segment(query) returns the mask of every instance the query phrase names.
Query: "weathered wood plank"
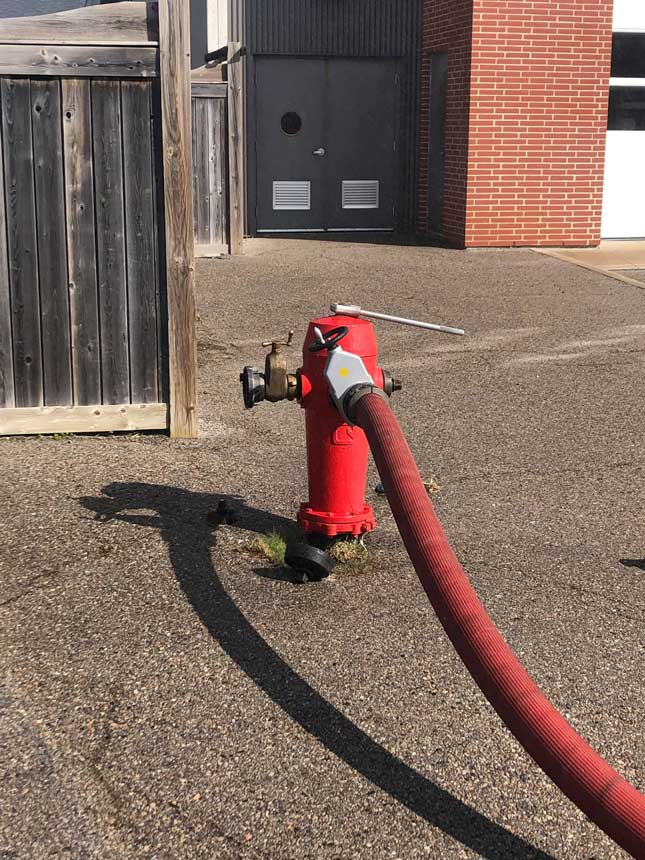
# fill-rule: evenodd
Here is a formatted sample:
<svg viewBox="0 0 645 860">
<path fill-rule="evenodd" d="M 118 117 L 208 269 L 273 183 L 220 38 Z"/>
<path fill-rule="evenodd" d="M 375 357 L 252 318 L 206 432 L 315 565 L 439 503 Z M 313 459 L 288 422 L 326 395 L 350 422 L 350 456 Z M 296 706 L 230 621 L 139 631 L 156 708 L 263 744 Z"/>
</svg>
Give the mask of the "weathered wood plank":
<svg viewBox="0 0 645 860">
<path fill-rule="evenodd" d="M 126 226 L 131 397 L 134 402 L 158 402 L 157 328 L 157 297 L 155 247 L 156 218 L 153 185 L 151 110 L 151 88 L 148 82 L 123 81 L 122 85 L 123 137 Z"/>
<path fill-rule="evenodd" d="M 226 99 L 227 95 L 227 82 L 221 82 L 207 83 L 205 82 L 192 82 L 191 89 L 192 98 L 222 99 Z"/>
<path fill-rule="evenodd" d="M 61 80 L 62 96 L 66 209 L 66 222 L 73 386 L 75 404 L 86 405 L 101 402 L 100 348 L 99 337 L 93 161 L 91 123 L 91 84 L 88 79 L 70 79 Z"/>
<path fill-rule="evenodd" d="M 94 405 L 63 407 L 17 408 L 0 410 L 0 435 L 15 435 L 69 433 L 91 433 L 166 429 L 168 425 L 168 406 L 162 403 L 149 404 L 113 405 Z"/>
<path fill-rule="evenodd" d="M 193 202 L 193 224 L 196 241 L 198 241 L 198 203 L 200 195 L 200 189 L 201 179 L 196 165 L 198 160 L 197 153 L 197 144 L 199 133 L 197 122 L 196 100 L 192 99 L 191 106 L 191 116 L 192 138 L 191 142 L 193 173 L 192 180 Z"/>
<path fill-rule="evenodd" d="M 44 402 L 45 406 L 70 405 L 73 401 L 72 386 L 65 218 L 60 81 L 53 79 L 33 79 L 31 83 L 31 97 L 38 249 L 38 260 L 43 366 Z"/>
<path fill-rule="evenodd" d="M 3 141 L 5 172 L 5 192 L 7 208 L 7 227 L 13 342 L 15 401 L 16 407 L 37 406 L 43 405 L 43 388 L 36 223 L 31 115 L 30 82 L 25 79 L 2 78 L 0 82 L 2 105 Z"/>
<path fill-rule="evenodd" d="M 149 78 L 158 76 L 158 49 L 153 47 L 91 46 L 22 45 L 0 44 L 0 75 L 27 76 L 119 77 Z"/>
<path fill-rule="evenodd" d="M 164 159 L 164 185 L 166 224 L 166 267 L 168 310 L 168 325 L 171 435 L 175 437 L 196 437 L 198 432 L 196 408 L 197 402 L 196 370 L 197 364 L 195 320 L 194 271 L 194 238 L 193 231 L 191 113 L 189 48 L 189 6 L 182 0 L 161 0 L 159 10 L 160 32 L 160 57 Z"/>
<path fill-rule="evenodd" d="M 226 105 L 222 100 L 212 99 L 208 101 L 209 155 L 209 208 L 210 244 L 222 244 L 226 242 L 226 166 Z"/>
<path fill-rule="evenodd" d="M 243 99 L 243 72 L 240 42 L 229 43 L 227 70 L 228 78 L 229 159 L 229 231 L 230 251 L 232 255 L 242 254 L 245 220 L 244 193 L 244 122 Z"/>
<path fill-rule="evenodd" d="M 37 43 L 97 45 L 116 42 L 125 45 L 144 45 L 158 43 L 158 16 L 157 3 L 133 2 L 119 2 L 45 15 L 0 20 L 0 42 L 16 43 L 20 42 Z"/>
<path fill-rule="evenodd" d="M 122 136 L 120 86 L 118 81 L 92 81 L 93 148 L 94 156 L 99 308 L 102 380 L 102 402 L 109 404 L 121 404 L 130 402 L 126 266 L 123 181 Z"/>
<path fill-rule="evenodd" d="M 212 244 L 220 239 L 219 231 L 221 226 L 217 206 L 217 172 L 218 164 L 217 141 L 217 122 L 218 118 L 216 112 L 213 108 L 216 104 L 214 99 L 202 100 L 206 106 L 206 144 L 208 163 L 206 192 L 208 207 L 207 224 L 208 222 L 207 243 Z"/>
<path fill-rule="evenodd" d="M 0 408 L 15 407 L 13 368 L 13 355 L 11 325 L 11 310 L 8 255 L 7 242 L 7 226 L 5 202 L 4 163 L 3 149 L 1 139 L 2 135 L 0 122 Z"/>
<path fill-rule="evenodd" d="M 209 173 L 210 169 L 209 150 L 209 122 L 208 101 L 200 99 L 193 102 L 194 120 L 193 134 L 194 138 L 194 159 L 193 169 L 196 180 L 195 188 L 196 240 L 201 243 L 208 243 L 210 239 L 210 228 Z"/>
<path fill-rule="evenodd" d="M 227 212 L 226 175 L 227 163 L 226 154 L 227 144 L 226 131 L 227 119 L 226 100 L 218 98 L 198 98 L 192 98 L 193 123 L 193 192 L 194 200 L 195 254 L 200 257 L 221 255 L 221 245 L 227 244 Z"/>
<path fill-rule="evenodd" d="M 160 395 L 160 401 L 168 403 L 170 399 L 169 388 L 168 347 L 168 321 L 167 304 L 165 226 L 163 137 L 161 114 L 161 83 L 157 80 L 152 85 L 151 99 L 152 103 L 153 178 L 153 192 L 156 218 L 155 243 L 155 258 L 157 294 L 157 336 L 158 388 Z"/>
</svg>

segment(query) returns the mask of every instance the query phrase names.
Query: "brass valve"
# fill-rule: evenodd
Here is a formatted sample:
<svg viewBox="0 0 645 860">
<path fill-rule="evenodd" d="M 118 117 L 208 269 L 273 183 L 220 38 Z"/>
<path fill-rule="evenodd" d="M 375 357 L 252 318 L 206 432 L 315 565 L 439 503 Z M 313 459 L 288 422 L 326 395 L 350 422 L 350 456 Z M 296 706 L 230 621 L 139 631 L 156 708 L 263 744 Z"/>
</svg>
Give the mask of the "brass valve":
<svg viewBox="0 0 645 860">
<path fill-rule="evenodd" d="M 263 347 L 272 347 L 266 358 L 265 365 L 265 399 L 271 402 L 277 402 L 285 399 L 293 400 L 297 397 L 298 381 L 296 375 L 288 373 L 286 356 L 284 352 L 284 347 L 291 347 L 295 331 L 290 330 L 286 340 L 274 340 L 262 343 Z"/>
</svg>

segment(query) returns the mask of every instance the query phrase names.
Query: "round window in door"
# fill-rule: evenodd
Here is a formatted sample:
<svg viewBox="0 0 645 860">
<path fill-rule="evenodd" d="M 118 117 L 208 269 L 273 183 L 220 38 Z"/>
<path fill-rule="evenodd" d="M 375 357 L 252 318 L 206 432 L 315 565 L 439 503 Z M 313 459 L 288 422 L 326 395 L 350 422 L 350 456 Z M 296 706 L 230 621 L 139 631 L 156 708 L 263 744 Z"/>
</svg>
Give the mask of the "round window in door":
<svg viewBox="0 0 645 860">
<path fill-rule="evenodd" d="M 281 119 L 281 128 L 284 133 L 290 136 L 294 136 L 300 132 L 302 128 L 302 119 L 298 113 L 291 111 L 284 114 Z"/>
</svg>

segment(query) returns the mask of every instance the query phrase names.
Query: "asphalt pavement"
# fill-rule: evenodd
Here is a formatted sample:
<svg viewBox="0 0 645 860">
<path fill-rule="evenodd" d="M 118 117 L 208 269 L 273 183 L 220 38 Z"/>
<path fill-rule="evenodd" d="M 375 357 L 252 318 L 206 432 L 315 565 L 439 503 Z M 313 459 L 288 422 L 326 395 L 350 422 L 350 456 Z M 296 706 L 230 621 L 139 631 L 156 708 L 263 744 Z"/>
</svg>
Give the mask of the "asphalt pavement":
<svg viewBox="0 0 645 860">
<path fill-rule="evenodd" d="M 307 492 L 303 416 L 296 403 L 263 404 L 245 413 L 237 376 L 244 365 L 263 363 L 261 342 L 293 330 L 300 345 L 309 319 L 335 301 L 466 328 L 464 340 L 378 322 L 381 362 L 405 382 L 393 403 L 424 477 L 442 487 L 432 498 L 453 545 L 492 617 L 535 679 L 581 734 L 642 791 L 645 787 L 645 450 L 643 444 L 645 291 L 528 250 L 464 251 L 386 244 L 266 239 L 249 241 L 243 258 L 202 261 L 198 267 L 201 438 L 175 442 L 160 434 L 0 439 L 0 860 L 159 858 L 163 860 L 353 860 L 482 859 L 607 860 L 625 856 L 544 777 L 496 717 L 452 650 L 417 581 L 371 467 L 367 491 L 380 525 L 368 541 L 370 562 L 364 575 L 335 574 L 323 583 L 301 587 L 245 550 L 252 535 L 288 526 Z M 214 528 L 206 516 L 224 499 L 236 510 L 236 523 Z M 297 347 L 290 354 L 294 370 L 300 360 Z"/>
</svg>

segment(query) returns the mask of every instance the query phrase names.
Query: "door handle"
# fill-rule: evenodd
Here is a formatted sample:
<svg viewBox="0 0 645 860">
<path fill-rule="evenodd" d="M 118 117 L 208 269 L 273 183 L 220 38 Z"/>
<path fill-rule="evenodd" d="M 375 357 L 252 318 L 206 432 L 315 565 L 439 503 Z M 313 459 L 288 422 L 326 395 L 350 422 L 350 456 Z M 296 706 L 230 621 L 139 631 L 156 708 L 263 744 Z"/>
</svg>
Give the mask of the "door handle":
<svg viewBox="0 0 645 860">
<path fill-rule="evenodd" d="M 315 156 L 322 157 L 326 155 L 326 151 L 325 148 L 321 147 L 319 148 L 314 150 L 312 154 Z"/>
</svg>

